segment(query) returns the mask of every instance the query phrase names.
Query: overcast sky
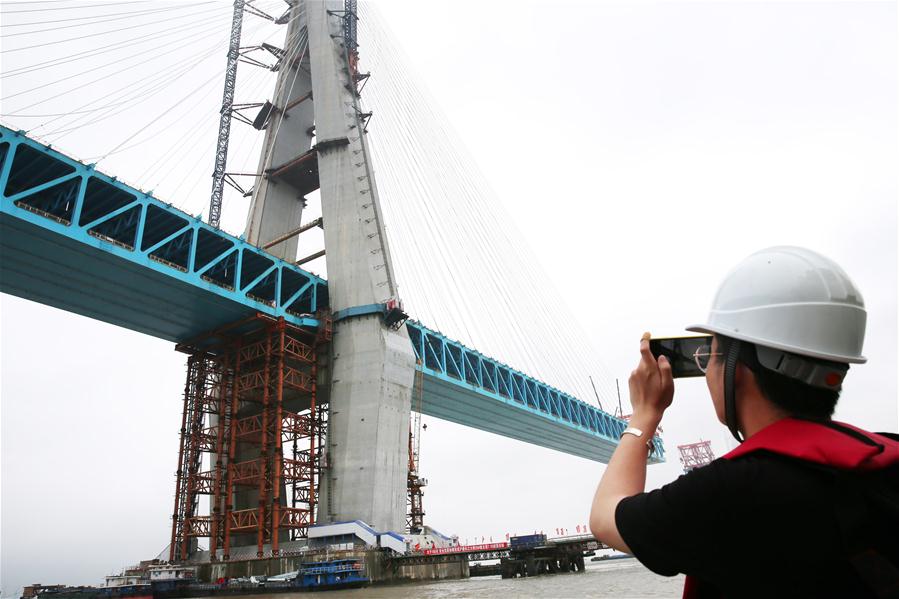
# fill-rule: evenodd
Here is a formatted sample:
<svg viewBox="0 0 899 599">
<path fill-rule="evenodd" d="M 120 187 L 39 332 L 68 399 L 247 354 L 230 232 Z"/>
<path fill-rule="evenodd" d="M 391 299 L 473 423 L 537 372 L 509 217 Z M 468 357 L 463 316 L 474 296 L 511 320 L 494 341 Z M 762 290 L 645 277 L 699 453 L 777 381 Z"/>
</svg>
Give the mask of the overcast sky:
<svg viewBox="0 0 899 599">
<path fill-rule="evenodd" d="M 705 316 L 718 283 L 730 267 L 751 252 L 777 243 L 808 246 L 840 262 L 861 289 L 868 309 L 867 364 L 851 368 L 837 417 L 876 430 L 897 430 L 897 83 L 897 14 L 895 2 L 657 2 L 577 3 L 384 1 L 378 6 L 421 81 L 429 89 L 589 337 L 606 369 L 624 382 L 637 361 L 640 334 L 675 335 Z M 0 587 L 5 598 L 31 582 L 98 583 L 106 573 L 157 554 L 169 541 L 185 359 L 166 342 L 3 295 L 0 299 L 2 458 Z M 427 418 L 420 467 L 430 482 L 424 498 L 427 524 L 469 540 L 583 525 L 602 465 Z M 223 55 L 222 47 L 177 83 L 178 88 L 137 108 L 145 121 L 206 78 L 215 82 L 159 122 L 160 132 L 132 152 L 119 153 L 102 162 L 104 171 L 158 190 L 156 195 L 198 214 L 207 200 Z M 663 421 L 669 463 L 650 468 L 650 485 L 660 485 L 680 474 L 675 445 L 708 438 L 719 455 L 728 449 L 726 430 L 715 421 L 703 381 L 678 381 L 674 404 Z M 121 120 L 72 131 L 57 146 L 84 159 L 104 154 L 144 123 L 125 112 Z M 25 52 L 8 52 L 34 41 L 24 36 L 2 38 L 4 72 L 104 44 L 102 37 Z M 230 7 L 225 1 L 207 16 L 209 36 L 182 50 L 196 57 L 227 34 Z M 2 80 L 2 97 L 41 85 L 50 75 L 42 71 Z M 5 100 L 1 112 L 36 113 L 45 89 Z M 231 195 L 225 206 L 225 227 L 239 232 L 246 207 Z M 253 138 L 240 129 L 235 162 L 255 165 Z M 40 106 L 48 114 L 88 101 L 87 89 Z M 156 160 L 176 146 L 184 155 L 150 174 Z M 35 123 L 20 116 L 3 117 L 4 124 L 28 129 Z M 85 68 L 77 63 L 51 74 L 59 79 Z M 8 2 L 3 5 L 4 24 L 14 23 L 5 12 L 30 6 Z M 243 79 L 263 91 L 270 78 Z M 49 20 L 49 13 L 33 13 L 19 20 Z"/>
</svg>

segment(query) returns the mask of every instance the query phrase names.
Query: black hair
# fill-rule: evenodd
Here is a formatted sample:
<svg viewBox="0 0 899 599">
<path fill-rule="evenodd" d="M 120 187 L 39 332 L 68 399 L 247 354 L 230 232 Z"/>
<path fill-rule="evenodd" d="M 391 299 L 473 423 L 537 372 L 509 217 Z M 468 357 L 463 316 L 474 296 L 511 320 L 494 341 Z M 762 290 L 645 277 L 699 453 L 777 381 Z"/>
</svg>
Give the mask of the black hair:
<svg viewBox="0 0 899 599">
<path fill-rule="evenodd" d="M 759 362 L 755 344 L 742 341 L 738 361 L 743 364 L 754 374 L 759 389 L 768 400 L 794 417 L 816 420 L 827 420 L 831 418 L 840 394 L 839 390 L 825 389 L 811 386 L 763 367 Z M 726 355 L 734 339 L 717 334 L 718 351 Z"/>
</svg>

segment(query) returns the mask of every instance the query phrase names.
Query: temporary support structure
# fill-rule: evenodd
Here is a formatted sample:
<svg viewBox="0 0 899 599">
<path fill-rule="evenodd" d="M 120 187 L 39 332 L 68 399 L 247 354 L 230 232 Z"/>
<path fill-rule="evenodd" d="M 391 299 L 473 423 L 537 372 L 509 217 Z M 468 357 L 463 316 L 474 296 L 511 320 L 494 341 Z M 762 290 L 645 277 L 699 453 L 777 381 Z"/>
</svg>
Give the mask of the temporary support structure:
<svg viewBox="0 0 899 599">
<path fill-rule="evenodd" d="M 257 545 L 257 557 L 263 557 L 266 544 L 270 546 L 272 556 L 280 553 L 279 542 L 305 537 L 309 526 L 315 523 L 327 407 L 319 400 L 317 389 L 322 348 L 330 339 L 330 318 L 319 313 L 320 328 L 315 332 L 295 327 L 283 320 L 256 315 L 176 347 L 189 355 L 185 391 L 170 553 L 171 562 L 189 559 L 197 537 L 209 537 L 210 560 L 228 560 L 233 546 Z M 200 515 L 200 495 L 209 495 L 209 514 Z"/>
<path fill-rule="evenodd" d="M 681 455 L 680 460 L 683 465 L 685 473 L 714 461 L 715 457 L 711 447 L 711 441 L 701 441 L 696 443 L 679 445 L 678 449 Z"/>
</svg>

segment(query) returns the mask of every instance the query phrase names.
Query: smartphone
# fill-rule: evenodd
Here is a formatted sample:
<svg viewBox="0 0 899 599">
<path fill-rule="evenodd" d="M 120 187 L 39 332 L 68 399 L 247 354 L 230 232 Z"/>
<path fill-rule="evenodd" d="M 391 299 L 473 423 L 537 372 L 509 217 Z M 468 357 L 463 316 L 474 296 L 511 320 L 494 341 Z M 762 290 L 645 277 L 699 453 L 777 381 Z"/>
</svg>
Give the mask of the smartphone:
<svg viewBox="0 0 899 599">
<path fill-rule="evenodd" d="M 672 367 L 673 378 L 696 377 L 705 376 L 696 363 L 694 354 L 699 347 L 712 344 L 712 337 L 708 335 L 698 336 L 650 339 L 650 351 L 656 359 L 663 355 L 667 357 Z"/>
</svg>

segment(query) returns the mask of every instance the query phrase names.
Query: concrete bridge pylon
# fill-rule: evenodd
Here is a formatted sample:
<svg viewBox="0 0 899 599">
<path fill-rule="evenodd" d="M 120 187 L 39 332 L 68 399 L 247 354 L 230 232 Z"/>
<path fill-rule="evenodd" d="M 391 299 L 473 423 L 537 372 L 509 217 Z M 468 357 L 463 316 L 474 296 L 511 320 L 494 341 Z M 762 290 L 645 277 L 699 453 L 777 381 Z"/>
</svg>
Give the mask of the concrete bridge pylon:
<svg viewBox="0 0 899 599">
<path fill-rule="evenodd" d="M 410 410 L 416 360 L 405 327 L 394 327 L 384 313 L 398 306 L 397 288 L 366 136 L 366 116 L 361 109 L 357 87 L 354 2 L 299 0 L 291 9 L 287 40 L 266 129 L 258 180 L 253 194 L 245 235 L 249 242 L 262 246 L 299 227 L 306 195 L 319 188 L 321 198 L 330 306 L 335 321 L 325 393 L 329 400 L 328 429 L 317 515 L 318 523 L 360 519 L 378 530 L 401 532 L 405 527 Z M 267 250 L 286 260 L 296 260 L 297 239 L 293 237 Z"/>
</svg>

